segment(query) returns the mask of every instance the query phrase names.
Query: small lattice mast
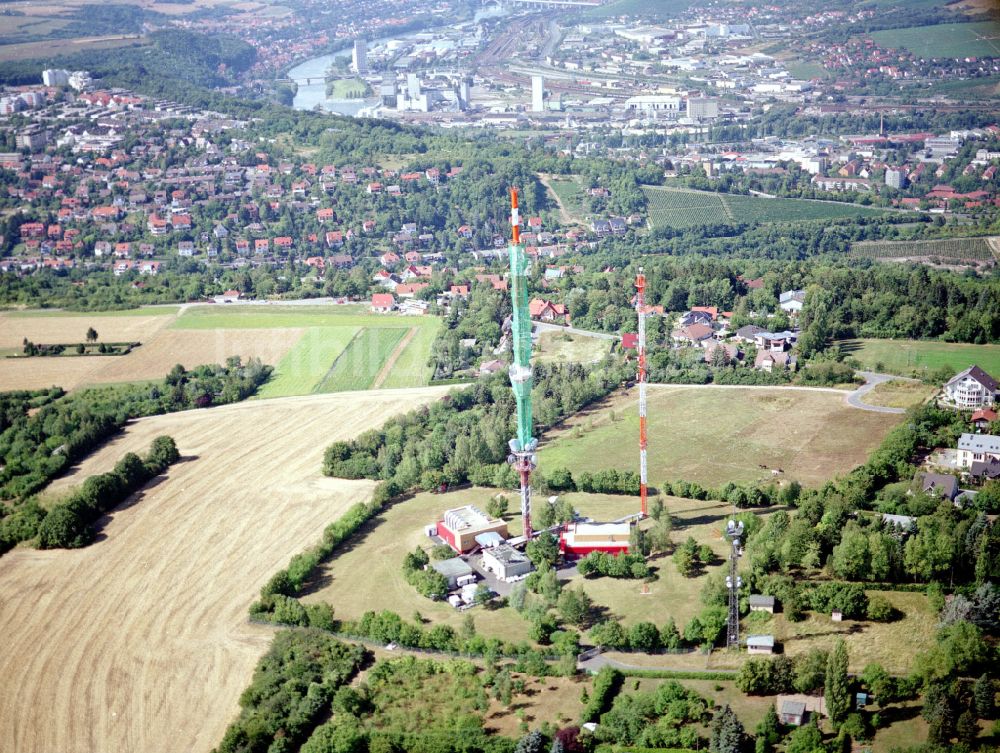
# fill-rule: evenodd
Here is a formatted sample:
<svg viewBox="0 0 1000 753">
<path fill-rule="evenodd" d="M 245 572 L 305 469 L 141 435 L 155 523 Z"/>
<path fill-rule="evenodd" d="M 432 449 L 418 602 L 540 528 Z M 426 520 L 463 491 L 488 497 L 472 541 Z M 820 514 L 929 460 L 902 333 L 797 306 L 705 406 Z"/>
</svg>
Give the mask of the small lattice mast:
<svg viewBox="0 0 1000 753">
<path fill-rule="evenodd" d="M 646 517 L 648 513 L 647 506 L 647 404 L 646 345 L 645 318 L 646 314 L 644 296 L 646 280 L 641 266 L 636 276 L 635 284 L 637 289 L 636 304 L 638 323 L 637 349 L 638 353 L 639 414 L 640 481 L 641 516 Z"/>
<path fill-rule="evenodd" d="M 508 371 L 516 401 L 517 421 L 517 436 L 509 441 L 511 453 L 507 460 L 520 475 L 521 511 L 525 541 L 532 538 L 530 475 L 537 465 L 537 440 L 532 435 L 532 409 L 531 324 L 529 308 L 527 282 L 527 260 L 524 247 L 521 243 L 517 189 L 511 188 L 511 211 L 512 241 L 509 247 L 511 282 L 513 359 Z"/>
</svg>

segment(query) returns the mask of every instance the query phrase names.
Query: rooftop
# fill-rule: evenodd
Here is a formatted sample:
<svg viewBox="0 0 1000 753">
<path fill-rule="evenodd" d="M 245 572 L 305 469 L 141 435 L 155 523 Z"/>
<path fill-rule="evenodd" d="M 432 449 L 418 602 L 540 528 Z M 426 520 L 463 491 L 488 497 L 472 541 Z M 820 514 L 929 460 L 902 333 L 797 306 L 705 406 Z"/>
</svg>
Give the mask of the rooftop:
<svg viewBox="0 0 1000 753">
<path fill-rule="evenodd" d="M 468 505 L 463 507 L 447 510 L 444 514 L 444 522 L 451 531 L 460 531 L 473 528 L 480 528 L 488 526 L 496 522 L 478 508 L 473 505 Z"/>
<path fill-rule="evenodd" d="M 493 557 L 501 563 L 507 565 L 518 563 L 527 562 L 528 560 L 527 556 L 514 548 L 508 544 L 502 544 L 489 551 L 489 555 Z"/>
<path fill-rule="evenodd" d="M 473 568 L 466 562 L 458 557 L 432 563 L 430 567 L 445 577 L 461 577 L 473 573 Z"/>
<path fill-rule="evenodd" d="M 773 635 L 749 635 L 747 638 L 747 646 L 765 647 L 772 648 L 774 647 L 775 640 Z"/>
<path fill-rule="evenodd" d="M 990 453 L 1000 453 L 1000 436 L 965 433 L 960 436 L 957 449 L 977 453 L 989 452 Z"/>
<path fill-rule="evenodd" d="M 996 392 L 1000 388 L 1000 384 L 978 366 L 974 365 L 957 374 L 946 384 L 949 385 L 958 382 L 968 377 L 973 379 L 981 384 L 988 390 L 992 392 Z"/>
</svg>

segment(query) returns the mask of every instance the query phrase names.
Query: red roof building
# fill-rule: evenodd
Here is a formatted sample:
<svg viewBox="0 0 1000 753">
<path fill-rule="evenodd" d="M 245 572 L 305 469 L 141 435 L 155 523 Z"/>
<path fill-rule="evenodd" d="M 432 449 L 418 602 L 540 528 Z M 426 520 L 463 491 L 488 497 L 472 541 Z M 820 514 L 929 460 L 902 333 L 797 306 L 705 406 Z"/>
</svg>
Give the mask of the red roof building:
<svg viewBox="0 0 1000 753">
<path fill-rule="evenodd" d="M 376 313 L 387 313 L 392 311 L 395 307 L 395 298 L 392 294 L 386 293 L 377 293 L 372 295 L 371 306 L 372 311 Z"/>
<path fill-rule="evenodd" d="M 628 552 L 631 527 L 629 523 L 581 523 L 569 523 L 566 528 L 560 535 L 559 542 L 560 550 L 567 555 L 582 556 L 598 551 L 616 555 Z"/>
</svg>

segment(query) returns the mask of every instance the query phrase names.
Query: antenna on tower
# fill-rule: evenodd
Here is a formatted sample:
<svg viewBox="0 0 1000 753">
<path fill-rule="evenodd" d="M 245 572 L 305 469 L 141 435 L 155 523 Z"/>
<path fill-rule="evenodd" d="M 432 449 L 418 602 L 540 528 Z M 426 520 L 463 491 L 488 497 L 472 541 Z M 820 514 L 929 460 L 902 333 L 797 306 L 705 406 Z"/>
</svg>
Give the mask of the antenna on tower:
<svg viewBox="0 0 1000 753">
<path fill-rule="evenodd" d="M 644 291 L 646 282 L 642 267 L 640 267 L 636 276 L 636 308 L 638 320 L 638 334 L 637 341 L 638 363 L 639 403 L 639 424 L 640 434 L 639 438 L 640 460 L 640 489 L 641 515 L 644 519 L 647 515 L 647 440 L 646 359 L 646 340 Z"/>
<path fill-rule="evenodd" d="M 532 387 L 531 346 L 531 325 L 529 309 L 527 283 L 527 260 L 524 247 L 521 243 L 517 188 L 511 188 L 511 213 L 512 239 L 509 248 L 511 279 L 513 359 L 509 369 L 509 376 L 516 401 L 517 423 L 517 436 L 510 440 L 508 461 L 519 474 L 523 531 L 525 541 L 532 539 L 530 474 L 537 466 L 537 439 L 532 436 L 532 410 L 531 391 Z"/>
</svg>

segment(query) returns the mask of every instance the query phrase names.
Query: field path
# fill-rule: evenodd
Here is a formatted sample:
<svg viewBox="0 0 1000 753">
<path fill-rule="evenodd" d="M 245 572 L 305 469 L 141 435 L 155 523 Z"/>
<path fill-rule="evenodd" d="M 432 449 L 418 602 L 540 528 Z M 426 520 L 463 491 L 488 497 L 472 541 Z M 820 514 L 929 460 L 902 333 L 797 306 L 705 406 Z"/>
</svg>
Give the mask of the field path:
<svg viewBox="0 0 1000 753">
<path fill-rule="evenodd" d="M 572 225 L 576 225 L 581 224 L 578 220 L 574 219 L 563 204 L 559 195 L 554 189 L 550 182 L 550 175 L 538 173 L 539 182 L 549 191 L 553 197 L 559 211 L 560 220 L 563 224 Z"/>
<path fill-rule="evenodd" d="M 388 377 L 397 361 L 418 332 L 419 328 L 415 327 L 409 330 L 391 354 L 380 371 L 376 376 L 370 388 L 368 389 L 379 389 Z"/>
<path fill-rule="evenodd" d="M 0 559 L 0 633 L 5 639 L 0 657 L 0 735 L 4 749 L 24 753 L 126 753 L 208 751 L 219 742 L 274 631 L 247 623 L 247 609 L 268 577 L 319 536 L 323 528 L 350 505 L 369 496 L 374 482 L 334 480 L 320 475 L 324 445 L 381 425 L 390 416 L 442 397 L 447 388 L 422 388 L 371 393 L 356 392 L 253 401 L 212 409 L 153 417 L 132 422 L 120 437 L 90 457 L 56 487 L 66 487 L 95 472 L 107 471 L 124 452 L 145 450 L 154 436 L 167 433 L 175 437 L 184 459 L 105 521 L 98 542 L 82 550 L 56 551 L 15 550 Z"/>
</svg>

